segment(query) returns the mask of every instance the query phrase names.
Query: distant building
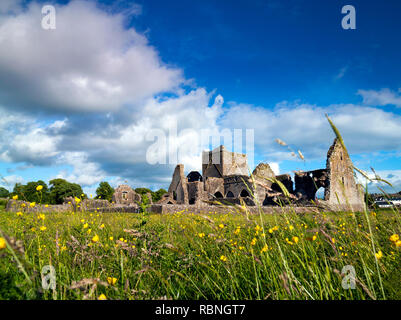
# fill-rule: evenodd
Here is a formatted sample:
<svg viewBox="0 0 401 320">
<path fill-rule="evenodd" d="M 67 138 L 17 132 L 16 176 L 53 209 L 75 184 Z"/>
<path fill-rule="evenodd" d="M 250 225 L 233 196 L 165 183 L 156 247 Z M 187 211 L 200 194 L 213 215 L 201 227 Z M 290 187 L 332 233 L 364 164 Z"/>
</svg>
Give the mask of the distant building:
<svg viewBox="0 0 401 320">
<path fill-rule="evenodd" d="M 126 185 L 121 185 L 116 188 L 112 198 L 112 200 L 115 204 L 126 205 L 134 205 L 140 202 L 141 202 L 141 196 L 134 191 L 130 186 Z"/>
</svg>

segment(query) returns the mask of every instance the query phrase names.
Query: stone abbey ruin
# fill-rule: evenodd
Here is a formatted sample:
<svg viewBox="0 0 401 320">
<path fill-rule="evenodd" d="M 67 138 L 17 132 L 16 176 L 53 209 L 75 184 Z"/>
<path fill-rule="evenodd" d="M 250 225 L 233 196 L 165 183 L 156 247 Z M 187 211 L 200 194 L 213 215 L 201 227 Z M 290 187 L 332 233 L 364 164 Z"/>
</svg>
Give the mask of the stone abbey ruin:
<svg viewBox="0 0 401 320">
<path fill-rule="evenodd" d="M 243 154 L 230 152 L 221 146 L 211 151 L 204 151 L 202 155 L 202 174 L 196 171 L 191 172 L 185 177 L 184 166 L 180 164 L 176 166 L 168 192 L 159 203 L 152 206 L 152 211 L 161 212 L 172 212 L 181 208 L 187 208 L 192 211 L 214 210 L 216 204 L 237 205 L 243 202 L 250 207 L 257 205 L 266 211 L 274 207 L 286 205 L 292 205 L 296 207 L 315 207 L 334 211 L 347 210 L 361 210 L 364 206 L 362 187 L 356 184 L 352 162 L 347 152 L 336 137 L 327 154 L 326 168 L 309 171 L 298 171 L 294 173 L 294 182 L 290 174 L 275 175 L 269 165 L 261 162 L 249 176 L 248 171 L 247 156 Z M 320 188 L 324 188 L 324 200 L 317 200 L 316 194 Z"/>
<path fill-rule="evenodd" d="M 245 154 L 231 152 L 220 146 L 211 151 L 203 151 L 202 156 L 202 174 L 196 171 L 192 171 L 186 176 L 184 172 L 184 166 L 180 163 L 175 168 L 168 191 L 159 202 L 152 204 L 151 195 L 147 194 L 150 203 L 147 211 L 155 213 L 172 213 L 185 210 L 196 213 L 205 212 L 227 212 L 227 208 L 247 205 L 249 212 L 256 212 L 260 209 L 267 213 L 276 212 L 282 207 L 290 206 L 297 212 L 310 211 L 313 207 L 317 210 L 344 211 L 349 210 L 358 211 L 363 209 L 364 204 L 362 187 L 356 184 L 352 162 L 346 150 L 336 137 L 327 154 L 326 168 L 309 171 L 294 171 L 294 182 L 290 174 L 275 175 L 269 165 L 265 163 L 260 163 L 249 176 L 247 158 Z M 29 208 L 29 203 L 18 200 L 8 200 L 6 211 L 19 211 L 23 202 L 24 210 L 49 212 L 56 211 L 84 210 L 102 212 L 126 212 L 137 213 L 141 210 L 139 205 L 143 198 L 128 185 L 120 185 L 115 191 L 112 201 L 97 199 L 85 199 L 77 204 L 73 197 L 66 198 L 64 204 L 46 206 L 40 205 L 33 208 Z M 317 199 L 316 194 L 320 188 L 324 188 L 324 199 Z"/>
</svg>

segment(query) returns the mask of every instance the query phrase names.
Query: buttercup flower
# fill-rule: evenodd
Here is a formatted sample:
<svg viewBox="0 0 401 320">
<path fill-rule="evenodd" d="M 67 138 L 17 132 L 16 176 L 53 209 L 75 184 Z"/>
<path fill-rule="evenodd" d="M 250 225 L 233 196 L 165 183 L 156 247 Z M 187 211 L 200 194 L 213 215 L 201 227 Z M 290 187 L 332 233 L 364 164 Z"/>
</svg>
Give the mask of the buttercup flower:
<svg viewBox="0 0 401 320">
<path fill-rule="evenodd" d="M 227 257 L 223 255 L 220 257 L 220 259 L 221 261 L 226 262 L 227 261 Z"/>
<path fill-rule="evenodd" d="M 92 238 L 92 242 L 96 243 L 97 242 L 99 241 L 99 237 L 100 236 L 96 235 Z"/>
<path fill-rule="evenodd" d="M 103 294 L 101 294 L 98 298 L 98 300 L 107 300 L 107 297 Z"/>
<path fill-rule="evenodd" d="M 379 250 L 375 255 L 377 259 L 381 259 L 383 256 L 383 255 L 382 251 Z"/>
<path fill-rule="evenodd" d="M 6 248 L 6 242 L 4 238 L 0 237 L 0 250 Z"/>
<path fill-rule="evenodd" d="M 115 285 L 117 281 L 117 278 L 113 277 L 107 277 L 107 282 L 111 285 Z"/>
<path fill-rule="evenodd" d="M 43 188 L 43 186 L 42 185 L 38 185 L 36 188 L 37 191 L 41 191 Z"/>
<path fill-rule="evenodd" d="M 389 240 L 393 242 L 397 242 L 399 239 L 399 235 L 397 234 L 392 234 L 394 235 L 390 236 Z"/>
<path fill-rule="evenodd" d="M 18 195 L 16 195 L 11 198 L 14 200 L 18 200 Z"/>
</svg>

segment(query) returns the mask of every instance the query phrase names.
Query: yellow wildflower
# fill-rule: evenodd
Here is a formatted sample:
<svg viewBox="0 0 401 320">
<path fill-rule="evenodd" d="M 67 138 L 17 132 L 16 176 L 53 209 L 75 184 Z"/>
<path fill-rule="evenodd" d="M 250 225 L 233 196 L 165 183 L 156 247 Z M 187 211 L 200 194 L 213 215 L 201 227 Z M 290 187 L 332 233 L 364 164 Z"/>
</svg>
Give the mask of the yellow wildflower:
<svg viewBox="0 0 401 320">
<path fill-rule="evenodd" d="M 375 255 L 377 259 L 381 259 L 383 256 L 383 255 L 382 251 L 379 250 Z"/>
<path fill-rule="evenodd" d="M 107 277 L 107 282 L 111 285 L 115 285 L 117 281 L 117 278 L 113 277 Z"/>
<path fill-rule="evenodd" d="M 114 238 L 112 236 L 108 238 L 110 239 L 109 240 L 113 241 Z"/>
<path fill-rule="evenodd" d="M 18 195 L 16 195 L 11 198 L 14 200 L 18 200 Z"/>
<path fill-rule="evenodd" d="M 36 203 L 37 202 L 32 202 L 31 204 L 30 202 L 30 207 L 35 207 Z"/>
<path fill-rule="evenodd" d="M 0 237 L 0 250 L 6 248 L 6 242 L 4 238 Z"/>
<path fill-rule="evenodd" d="M 219 228 L 223 229 L 224 228 L 224 224 L 219 224 Z"/>
<path fill-rule="evenodd" d="M 316 237 L 318 236 L 314 235 L 313 234 L 312 241 L 314 241 L 318 238 Z"/>
<path fill-rule="evenodd" d="M 296 236 L 295 235 L 292 239 L 294 243 L 298 243 L 299 242 L 299 238 Z"/>
<path fill-rule="evenodd" d="M 251 245 L 254 246 L 256 244 L 257 240 L 256 238 L 253 238 L 251 242 Z"/>
<path fill-rule="evenodd" d="M 83 226 L 84 229 L 88 228 L 88 223 L 85 223 Z"/>
<path fill-rule="evenodd" d="M 43 188 L 43 186 L 42 185 L 38 185 L 36 188 L 37 191 L 41 191 Z"/>
<path fill-rule="evenodd" d="M 100 236 L 96 235 L 92 238 L 92 242 L 96 243 L 97 242 L 99 241 L 99 237 Z"/>
<path fill-rule="evenodd" d="M 223 255 L 220 257 L 220 259 L 221 261 L 226 262 L 227 261 L 227 257 Z"/>
<path fill-rule="evenodd" d="M 22 216 L 24 214 L 21 212 L 17 212 L 16 215 L 18 216 Z"/>
<path fill-rule="evenodd" d="M 394 235 L 390 236 L 389 240 L 393 242 L 397 242 L 399 239 L 399 235 L 397 234 L 392 234 Z"/>
<path fill-rule="evenodd" d="M 103 224 L 102 225 L 101 224 L 99 228 L 102 229 L 106 226 Z"/>
<path fill-rule="evenodd" d="M 44 231 L 48 228 L 45 226 L 41 226 L 40 229 L 42 231 Z"/>
<path fill-rule="evenodd" d="M 266 252 L 268 249 L 267 243 L 261 250 L 261 254 L 262 252 Z"/>
<path fill-rule="evenodd" d="M 204 233 L 200 233 L 197 235 L 201 238 L 202 238 L 206 235 Z"/>
<path fill-rule="evenodd" d="M 101 294 L 98 298 L 98 300 L 107 300 L 107 297 L 103 294 Z"/>
<path fill-rule="evenodd" d="M 396 247 L 401 247 L 401 240 L 399 240 L 395 243 Z"/>
</svg>

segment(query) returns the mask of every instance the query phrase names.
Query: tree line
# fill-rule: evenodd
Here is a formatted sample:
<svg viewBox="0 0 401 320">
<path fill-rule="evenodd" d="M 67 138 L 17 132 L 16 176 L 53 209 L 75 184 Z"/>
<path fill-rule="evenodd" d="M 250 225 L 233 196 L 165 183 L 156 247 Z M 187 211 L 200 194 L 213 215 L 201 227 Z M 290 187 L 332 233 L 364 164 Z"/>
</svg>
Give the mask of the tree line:
<svg viewBox="0 0 401 320">
<path fill-rule="evenodd" d="M 45 204 L 62 204 L 67 197 L 76 197 L 82 199 L 87 199 L 88 197 L 83 191 L 79 184 L 69 182 L 64 179 L 58 178 L 49 181 L 49 186 L 42 180 L 28 182 L 27 184 L 16 183 L 11 193 L 6 189 L 0 186 L 0 198 L 11 198 L 17 196 L 19 200 L 23 200 L 31 202 L 35 202 Z M 96 190 L 96 194 L 95 199 L 103 199 L 111 202 L 115 190 L 110 185 L 107 181 L 101 182 Z M 147 194 L 151 194 L 152 200 L 153 202 L 157 202 L 167 191 L 164 189 L 160 189 L 156 191 L 153 191 L 147 188 L 136 188 L 135 191 L 143 197 L 146 197 Z"/>
</svg>

